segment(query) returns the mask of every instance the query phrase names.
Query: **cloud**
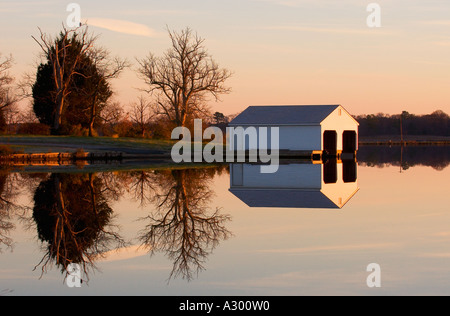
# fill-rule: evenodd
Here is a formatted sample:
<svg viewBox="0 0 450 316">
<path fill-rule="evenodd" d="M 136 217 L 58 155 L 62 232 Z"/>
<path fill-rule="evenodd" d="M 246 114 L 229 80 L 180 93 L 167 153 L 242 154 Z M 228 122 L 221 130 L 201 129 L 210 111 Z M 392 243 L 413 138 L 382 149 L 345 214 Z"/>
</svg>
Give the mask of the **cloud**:
<svg viewBox="0 0 450 316">
<path fill-rule="evenodd" d="M 156 31 L 143 24 L 136 23 L 123 20 L 112 19 L 98 18 L 89 18 L 84 21 L 87 25 L 102 28 L 111 31 L 126 34 L 149 37 L 157 37 L 160 35 Z"/>
<path fill-rule="evenodd" d="M 130 16 L 147 16 L 145 17 L 152 16 L 183 16 L 192 15 L 207 14 L 198 10 L 156 10 L 134 9 L 126 9 L 120 12 L 125 15 Z"/>
<path fill-rule="evenodd" d="M 104 254 L 104 258 L 100 261 L 110 262 L 126 260 L 138 257 L 144 256 L 148 254 L 148 250 L 147 250 L 135 245 L 127 247 L 126 247 L 111 251 Z"/>
</svg>

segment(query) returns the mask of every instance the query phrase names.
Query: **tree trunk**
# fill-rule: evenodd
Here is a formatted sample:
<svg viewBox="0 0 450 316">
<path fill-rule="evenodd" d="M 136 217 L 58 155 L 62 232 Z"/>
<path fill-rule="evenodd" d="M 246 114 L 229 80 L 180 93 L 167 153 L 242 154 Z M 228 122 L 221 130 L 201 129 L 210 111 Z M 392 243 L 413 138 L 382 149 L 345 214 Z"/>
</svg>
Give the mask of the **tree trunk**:
<svg viewBox="0 0 450 316">
<path fill-rule="evenodd" d="M 89 137 L 94 137 L 93 131 L 94 129 L 94 125 L 96 114 L 96 113 L 97 93 L 98 92 L 96 92 L 93 98 L 93 101 L 91 105 L 91 109 L 89 127 Z"/>
<path fill-rule="evenodd" d="M 55 132 L 59 132 L 62 119 L 62 112 L 64 104 L 65 99 L 63 95 L 61 93 L 57 96 L 56 103 L 56 109 L 54 118 L 53 129 Z"/>
<path fill-rule="evenodd" d="M 89 126 L 89 137 L 94 137 L 93 131 L 94 129 L 95 113 L 95 107 L 93 104 L 91 111 Z"/>
<path fill-rule="evenodd" d="M 87 136 L 91 137 L 94 137 L 93 132 L 93 123 L 91 120 L 89 127 L 89 135 Z"/>
</svg>

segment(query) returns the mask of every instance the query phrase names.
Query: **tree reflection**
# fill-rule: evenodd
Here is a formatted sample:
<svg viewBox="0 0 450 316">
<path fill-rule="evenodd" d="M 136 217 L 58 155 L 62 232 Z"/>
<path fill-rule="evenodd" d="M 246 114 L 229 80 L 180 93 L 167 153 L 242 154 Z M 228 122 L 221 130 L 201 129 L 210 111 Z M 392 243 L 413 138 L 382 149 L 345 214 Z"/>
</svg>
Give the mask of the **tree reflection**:
<svg viewBox="0 0 450 316">
<path fill-rule="evenodd" d="M 0 253 L 5 245 L 7 249 L 12 249 L 13 245 L 13 240 L 9 237 L 11 231 L 16 227 L 13 223 L 13 217 L 23 218 L 28 208 L 25 206 L 21 205 L 17 202 L 22 192 L 21 187 L 28 185 L 26 180 L 21 174 L 9 172 L 8 168 L 4 166 L 0 166 Z"/>
<path fill-rule="evenodd" d="M 360 165 L 365 166 L 382 168 L 388 166 L 396 166 L 403 170 L 418 166 L 427 166 L 439 171 L 442 171 L 450 165 L 450 146 L 361 146 L 358 151 L 358 161 Z"/>
<path fill-rule="evenodd" d="M 141 208 L 145 207 L 147 204 L 152 203 L 155 190 L 155 186 L 157 185 L 158 177 L 154 175 L 154 171 L 136 171 L 130 173 L 131 182 L 129 185 L 130 191 L 132 195 L 133 199 L 139 202 Z"/>
<path fill-rule="evenodd" d="M 219 208 L 210 212 L 209 205 L 213 194 L 211 188 L 211 181 L 215 174 L 223 169 L 206 168 L 204 169 L 178 169 L 159 171 L 147 174 L 145 178 L 140 177 L 140 181 L 152 179 L 152 194 L 151 200 L 156 206 L 156 211 L 144 219 L 150 222 L 140 234 L 140 240 L 144 246 L 148 248 L 152 254 L 159 252 L 165 252 L 169 259 L 173 260 L 173 267 L 168 280 L 181 275 L 185 279 L 190 280 L 204 268 L 204 264 L 208 256 L 222 240 L 228 239 L 232 234 L 225 228 L 225 223 L 230 220 L 230 216 L 220 214 Z"/>
<path fill-rule="evenodd" d="M 0 173 L 0 246 L 4 245 L 8 248 L 12 248 L 12 240 L 9 236 L 9 232 L 14 228 L 14 224 L 11 221 L 11 209 L 14 208 L 15 204 L 12 200 L 12 193 L 10 185 L 8 185 L 8 172 L 2 170 Z M 2 250 L 1 246 L 0 248 L 0 252 Z"/>
<path fill-rule="evenodd" d="M 62 273 L 66 273 L 68 265 L 72 263 L 81 265 L 87 279 L 89 269 L 93 269 L 95 261 L 104 254 L 112 249 L 124 246 L 124 242 L 117 232 L 117 227 L 111 224 L 113 211 L 109 205 L 105 192 L 110 190 L 104 186 L 102 179 L 94 174 L 52 174 L 49 179 L 41 182 L 34 194 L 34 201 L 33 218 L 36 223 L 39 238 L 45 245 L 46 253 L 42 259 L 35 267 L 42 266 L 42 274 L 46 271 L 48 265 L 53 262 L 60 268 Z"/>
</svg>

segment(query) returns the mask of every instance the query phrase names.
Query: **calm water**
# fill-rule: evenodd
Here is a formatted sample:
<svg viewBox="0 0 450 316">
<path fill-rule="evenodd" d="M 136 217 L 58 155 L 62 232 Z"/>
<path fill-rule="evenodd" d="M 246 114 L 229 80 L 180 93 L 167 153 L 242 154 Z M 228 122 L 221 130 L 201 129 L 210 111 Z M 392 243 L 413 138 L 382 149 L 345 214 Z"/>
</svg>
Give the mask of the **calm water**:
<svg viewBox="0 0 450 316">
<path fill-rule="evenodd" d="M 133 171 L 116 170 L 95 172 L 87 166 L 67 172 L 30 169 L 20 172 L 3 171 L 0 175 L 0 295 L 288 295 L 450 295 L 450 210 L 449 205 L 450 147 L 427 148 L 423 147 L 405 148 L 363 147 L 358 154 L 358 164 L 330 162 L 326 164 L 294 163 L 281 165 L 277 175 L 261 175 L 259 166 L 238 164 L 194 169 L 171 169 L 157 168 Z M 84 281 L 79 288 L 70 288 L 67 283 L 65 266 L 75 262 L 81 267 Z M 368 288 L 366 281 L 370 273 L 365 270 L 370 263 L 377 263 L 381 268 L 381 288 Z"/>
</svg>

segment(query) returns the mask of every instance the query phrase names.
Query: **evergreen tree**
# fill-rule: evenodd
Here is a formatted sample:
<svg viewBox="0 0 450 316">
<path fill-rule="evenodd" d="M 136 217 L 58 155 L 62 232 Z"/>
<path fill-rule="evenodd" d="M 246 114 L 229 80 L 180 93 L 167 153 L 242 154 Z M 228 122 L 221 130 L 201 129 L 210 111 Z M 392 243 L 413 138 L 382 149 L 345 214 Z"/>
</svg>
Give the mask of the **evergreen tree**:
<svg viewBox="0 0 450 316">
<path fill-rule="evenodd" d="M 99 113 L 112 93 L 109 84 L 97 67 L 90 53 L 94 40 L 85 40 L 86 32 L 80 35 L 74 31 L 69 38 L 69 31 L 65 30 L 60 35 L 50 46 L 49 41 L 42 35 L 40 40 L 46 44 L 43 48 L 46 61 L 40 64 L 37 70 L 36 80 L 32 88 L 33 104 L 34 111 L 40 122 L 52 126 L 52 134 L 69 134 L 77 126 L 87 129 L 92 124 L 91 115 L 93 108 L 95 113 Z M 98 125 L 100 123 L 97 118 L 93 123 Z"/>
</svg>

